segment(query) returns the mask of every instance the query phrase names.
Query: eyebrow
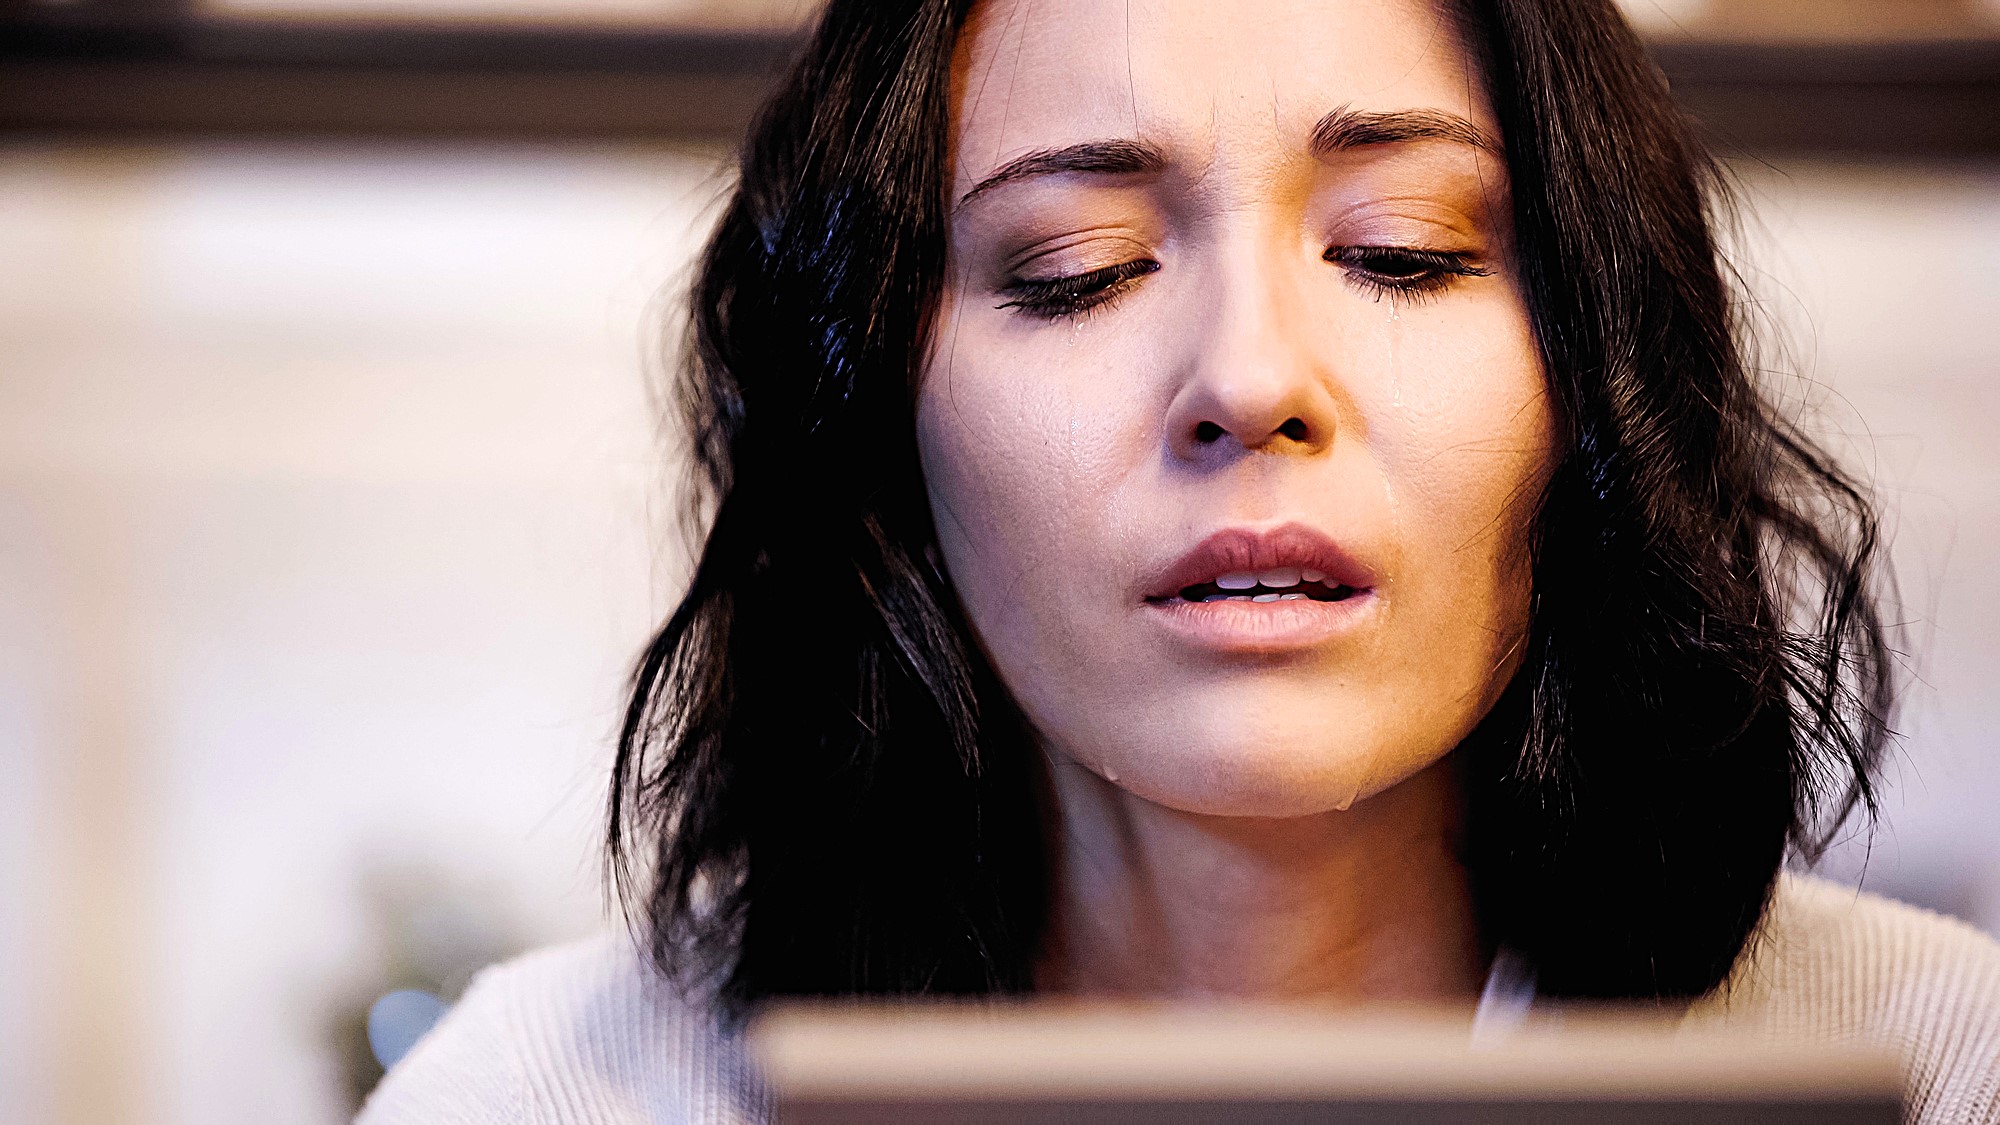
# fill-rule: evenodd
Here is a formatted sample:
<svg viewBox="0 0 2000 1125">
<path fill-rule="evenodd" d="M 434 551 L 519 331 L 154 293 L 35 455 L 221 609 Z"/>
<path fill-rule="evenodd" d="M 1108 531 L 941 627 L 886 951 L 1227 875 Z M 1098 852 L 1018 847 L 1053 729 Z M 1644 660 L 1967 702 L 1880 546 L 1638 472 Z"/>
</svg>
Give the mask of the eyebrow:
<svg viewBox="0 0 2000 1125">
<path fill-rule="evenodd" d="M 1085 173 L 1120 175 L 1158 173 L 1167 166 L 1166 154 L 1157 146 L 1144 141 L 1122 140 L 1105 140 L 1031 152 L 1008 162 L 980 181 L 961 197 L 954 209 L 959 209 L 980 194 L 1007 182 L 1045 175 L 1064 173 Z"/>
<path fill-rule="evenodd" d="M 1323 156 L 1353 148 L 1422 140 L 1441 140 L 1462 144 L 1496 155 L 1504 155 L 1504 150 L 1494 138 L 1467 118 L 1436 110 L 1406 110 L 1383 112 L 1362 112 L 1342 106 L 1323 116 L 1313 128 L 1310 147 L 1315 156 Z"/>
<path fill-rule="evenodd" d="M 1321 117 L 1311 133 L 1310 150 L 1317 156 L 1360 147 L 1424 140 L 1441 140 L 1463 144 L 1496 155 L 1504 154 L 1498 142 L 1473 122 L 1461 116 L 1434 110 L 1359 112 L 1343 106 Z M 953 206 L 956 212 L 980 194 L 1008 182 L 1053 174 L 1080 173 L 1107 175 L 1155 174 L 1167 168 L 1167 156 L 1157 145 L 1137 140 L 1101 140 L 1030 152 L 1007 162 L 973 186 Z"/>
</svg>

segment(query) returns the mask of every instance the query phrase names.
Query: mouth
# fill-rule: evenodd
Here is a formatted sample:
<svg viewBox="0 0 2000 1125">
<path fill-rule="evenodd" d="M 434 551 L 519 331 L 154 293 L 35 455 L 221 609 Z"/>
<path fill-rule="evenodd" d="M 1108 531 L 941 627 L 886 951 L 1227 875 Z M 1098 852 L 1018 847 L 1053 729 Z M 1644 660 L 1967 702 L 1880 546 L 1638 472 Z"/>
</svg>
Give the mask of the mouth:
<svg viewBox="0 0 2000 1125">
<path fill-rule="evenodd" d="M 1143 600 L 1150 618 L 1182 642 L 1221 653 L 1268 655 L 1315 648 L 1359 627 L 1377 610 L 1376 575 L 1322 532 L 1296 522 L 1268 529 L 1230 529 L 1213 534 L 1150 579 Z"/>
<path fill-rule="evenodd" d="M 1283 601 L 1341 602 L 1375 586 L 1376 576 L 1323 532 L 1295 522 L 1266 529 L 1230 528 L 1211 535 L 1158 571 L 1147 584 L 1149 603 L 1243 601 L 1255 604 Z"/>
<path fill-rule="evenodd" d="M 1267 603 L 1291 601 L 1340 602 L 1360 593 L 1357 588 L 1332 578 L 1320 571 L 1301 567 L 1280 567 L 1260 572 L 1240 572 L 1218 575 L 1213 580 L 1185 586 L 1170 598 L 1148 598 L 1152 601 L 1177 599 L 1189 603 L 1236 602 Z"/>
</svg>

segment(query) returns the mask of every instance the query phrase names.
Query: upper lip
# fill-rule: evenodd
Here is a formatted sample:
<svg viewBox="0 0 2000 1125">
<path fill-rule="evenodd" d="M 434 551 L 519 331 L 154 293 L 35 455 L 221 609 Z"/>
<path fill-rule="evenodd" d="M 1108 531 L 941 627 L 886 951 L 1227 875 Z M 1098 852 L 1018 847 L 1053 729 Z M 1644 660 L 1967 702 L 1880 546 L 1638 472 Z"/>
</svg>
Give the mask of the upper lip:
<svg viewBox="0 0 2000 1125">
<path fill-rule="evenodd" d="M 1339 584 L 1358 589 L 1374 586 L 1375 578 L 1371 571 L 1339 546 L 1332 538 L 1312 527 L 1294 522 L 1265 529 L 1233 528 L 1217 531 L 1157 572 L 1147 584 L 1148 601 L 1177 597 L 1183 589 L 1211 582 L 1221 575 L 1285 568 L 1309 569 L 1325 573 L 1327 585 Z"/>
</svg>

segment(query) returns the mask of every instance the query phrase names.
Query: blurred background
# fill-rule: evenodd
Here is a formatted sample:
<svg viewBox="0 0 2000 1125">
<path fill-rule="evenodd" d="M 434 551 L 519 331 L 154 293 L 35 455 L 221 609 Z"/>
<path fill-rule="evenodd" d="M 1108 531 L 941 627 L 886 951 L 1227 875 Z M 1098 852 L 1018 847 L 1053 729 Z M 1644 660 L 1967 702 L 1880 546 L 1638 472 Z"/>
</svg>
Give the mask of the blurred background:
<svg viewBox="0 0 2000 1125">
<path fill-rule="evenodd" d="M 671 295 L 727 181 L 727 151 L 812 5 L 798 0 L 0 0 L 0 1121 L 25 1124 L 343 1122 L 378 1074 L 363 1031 L 370 1002 L 394 988 L 451 997 L 484 962 L 605 924 L 594 838 L 625 665 L 674 596 L 686 565 L 672 520 L 677 464 L 647 388 L 665 353 Z M 1761 315 L 1782 331 L 1772 386 L 1880 489 L 1902 584 L 1910 692 L 1881 826 L 1846 840 L 1823 869 L 2000 932 L 2000 444 L 2000 0 L 1629 0 L 1680 96 L 1728 156 L 1746 197 L 1735 255 Z"/>
</svg>

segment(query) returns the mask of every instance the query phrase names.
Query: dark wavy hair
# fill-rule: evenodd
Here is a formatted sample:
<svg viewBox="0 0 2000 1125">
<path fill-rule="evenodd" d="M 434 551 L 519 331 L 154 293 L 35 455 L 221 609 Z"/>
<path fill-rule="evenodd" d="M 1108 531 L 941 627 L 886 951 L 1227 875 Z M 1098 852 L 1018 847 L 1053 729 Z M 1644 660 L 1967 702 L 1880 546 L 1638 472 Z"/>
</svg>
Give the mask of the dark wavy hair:
<svg viewBox="0 0 2000 1125">
<path fill-rule="evenodd" d="M 638 662 L 610 785 L 608 863 L 619 896 L 663 972 L 712 980 L 736 1010 L 770 995 L 1007 993 L 1031 990 L 1048 897 L 1038 751 L 1011 699 L 978 650 L 941 568 L 915 446 L 914 391 L 945 269 L 948 96 L 953 49 L 971 0 L 834 0 L 747 139 L 734 192 L 698 266 L 680 399 L 698 470 L 692 505 L 708 527 L 689 590 Z M 1745 358 L 1740 310 L 1722 273 L 1710 212 L 1719 173 L 1611 0 L 1452 0 L 1444 5 L 1483 75 L 1511 171 L 1518 274 L 1565 441 L 1533 523 L 1532 617 L 1521 669 L 1475 733 L 1458 749 L 1470 823 L 1465 855 L 1485 936 L 1528 959 L 1545 995 L 1637 999 L 1692 998 L 1722 983 L 1752 934 L 1789 849 L 1811 855 L 1859 805 L 1875 811 L 1870 777 L 1887 743 L 1892 671 L 1872 576 L 1877 524 L 1862 490 L 1769 404 Z"/>
</svg>

